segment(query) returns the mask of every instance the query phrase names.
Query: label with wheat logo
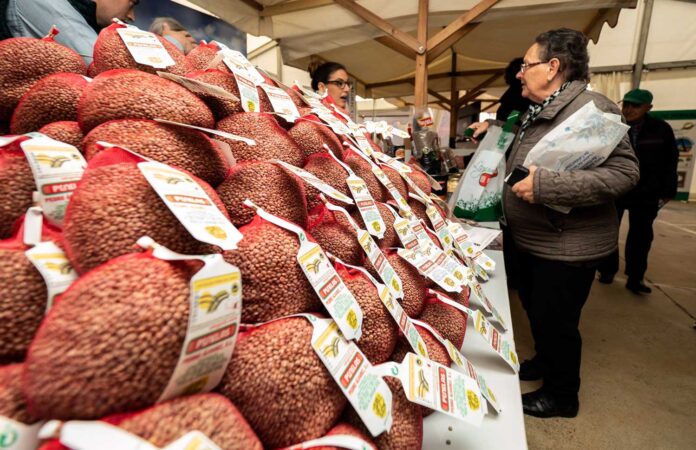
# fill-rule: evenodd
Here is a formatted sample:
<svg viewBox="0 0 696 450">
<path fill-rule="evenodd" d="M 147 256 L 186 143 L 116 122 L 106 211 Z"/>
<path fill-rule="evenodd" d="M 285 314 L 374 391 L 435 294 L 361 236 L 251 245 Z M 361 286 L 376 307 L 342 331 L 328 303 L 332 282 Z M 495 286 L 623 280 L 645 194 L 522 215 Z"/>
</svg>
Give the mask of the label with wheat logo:
<svg viewBox="0 0 696 450">
<path fill-rule="evenodd" d="M 131 25 L 126 25 L 116 30 L 135 62 L 155 68 L 161 69 L 175 65 L 175 62 L 162 43 L 154 33 L 141 30 Z"/>
<path fill-rule="evenodd" d="M 71 265 L 62 249 L 51 241 L 37 243 L 33 248 L 24 252 L 29 260 L 36 268 L 44 279 L 47 289 L 48 296 L 46 310 L 47 311 L 52 307 L 54 298 L 58 295 L 66 291 L 71 284 L 77 279 L 77 275 Z"/>
</svg>

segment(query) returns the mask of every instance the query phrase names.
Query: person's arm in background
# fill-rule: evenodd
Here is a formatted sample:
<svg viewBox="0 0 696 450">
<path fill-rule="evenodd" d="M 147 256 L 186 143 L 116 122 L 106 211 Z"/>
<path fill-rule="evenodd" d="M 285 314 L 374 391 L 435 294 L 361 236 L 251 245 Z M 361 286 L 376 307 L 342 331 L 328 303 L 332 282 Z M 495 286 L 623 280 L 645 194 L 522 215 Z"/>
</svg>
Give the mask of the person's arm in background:
<svg viewBox="0 0 696 450">
<path fill-rule="evenodd" d="M 97 37 L 97 33 L 75 9 L 65 0 L 53 0 L 49 1 L 35 0 L 10 0 L 8 4 L 7 17 L 8 26 L 13 36 L 18 36 L 41 38 L 47 35 L 54 24 L 60 32 L 54 39 L 58 42 L 74 50 L 83 57 L 86 64 L 90 64 L 92 60 L 93 47 Z"/>
<path fill-rule="evenodd" d="M 663 172 L 660 174 L 661 188 L 660 197 L 665 204 L 675 197 L 677 192 L 677 180 L 678 182 L 677 171 L 679 153 L 672 127 L 665 123 L 663 134 L 665 143 L 662 158 L 663 162 L 662 167 Z"/>
</svg>

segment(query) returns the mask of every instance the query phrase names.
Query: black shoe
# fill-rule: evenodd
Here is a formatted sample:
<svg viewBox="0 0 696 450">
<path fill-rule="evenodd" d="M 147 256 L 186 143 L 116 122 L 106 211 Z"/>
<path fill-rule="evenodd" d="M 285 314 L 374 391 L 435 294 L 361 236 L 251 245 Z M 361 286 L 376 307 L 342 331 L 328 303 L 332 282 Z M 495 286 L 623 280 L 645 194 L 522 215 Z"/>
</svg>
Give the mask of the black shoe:
<svg viewBox="0 0 696 450">
<path fill-rule="evenodd" d="M 579 405 L 577 397 L 573 398 L 560 398 L 542 389 L 522 395 L 523 412 L 528 415 L 541 418 L 562 417 L 571 418 L 577 416 Z"/>
<path fill-rule="evenodd" d="M 635 294 L 639 295 L 642 294 L 650 294 L 653 290 L 642 282 L 644 281 L 634 282 L 630 280 L 626 284 L 626 288 Z"/>
<path fill-rule="evenodd" d="M 534 381 L 542 379 L 544 376 L 545 368 L 543 364 L 539 360 L 536 356 L 530 360 L 526 360 L 521 364 L 520 369 L 518 376 L 521 381 Z"/>
<path fill-rule="evenodd" d="M 614 274 L 601 274 L 600 272 L 600 275 L 598 279 L 599 282 L 605 284 L 612 284 L 614 279 Z"/>
</svg>

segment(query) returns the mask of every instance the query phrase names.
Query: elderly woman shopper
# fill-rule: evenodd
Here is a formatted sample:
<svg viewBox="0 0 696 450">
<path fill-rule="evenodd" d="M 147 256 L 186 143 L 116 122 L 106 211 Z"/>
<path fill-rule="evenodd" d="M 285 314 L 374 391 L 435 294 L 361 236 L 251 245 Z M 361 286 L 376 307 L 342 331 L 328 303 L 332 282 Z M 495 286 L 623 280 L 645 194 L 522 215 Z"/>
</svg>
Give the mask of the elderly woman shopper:
<svg viewBox="0 0 696 450">
<path fill-rule="evenodd" d="M 598 262 L 617 248 L 618 226 L 614 200 L 629 191 L 639 180 L 638 162 L 625 135 L 603 164 L 590 169 L 556 172 L 530 166 L 528 176 L 512 186 L 505 185 L 503 196 L 504 217 L 519 252 L 519 294 L 530 321 L 536 352 L 534 358 L 523 363 L 520 372 L 520 380 L 543 379 L 543 388 L 521 396 L 525 414 L 541 417 L 576 417 L 579 406 L 578 395 L 580 383 L 581 339 L 578 327 L 582 308 L 589 294 Z M 601 94 L 588 90 L 589 71 L 588 67 L 587 38 L 580 32 L 568 29 L 557 29 L 540 34 L 526 53 L 517 75 L 522 84 L 522 95 L 532 101 L 513 142 L 507 165 L 507 173 L 524 162 L 527 155 L 539 140 L 591 100 L 602 111 L 621 114 L 616 104 Z M 473 124 L 475 137 L 486 130 L 487 122 Z M 556 205 L 573 208 L 566 215 L 545 205 Z"/>
</svg>

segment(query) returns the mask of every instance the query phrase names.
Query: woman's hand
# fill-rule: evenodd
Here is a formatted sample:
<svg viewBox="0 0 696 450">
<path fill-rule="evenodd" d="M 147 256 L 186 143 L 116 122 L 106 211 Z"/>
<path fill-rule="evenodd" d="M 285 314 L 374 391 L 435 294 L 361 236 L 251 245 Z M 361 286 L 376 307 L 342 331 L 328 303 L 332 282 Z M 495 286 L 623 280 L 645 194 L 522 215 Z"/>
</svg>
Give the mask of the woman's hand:
<svg viewBox="0 0 696 450">
<path fill-rule="evenodd" d="M 512 192 L 516 194 L 520 198 L 532 204 L 534 203 L 534 174 L 538 166 L 531 165 L 528 169 L 529 169 L 529 175 L 525 178 L 515 184 L 512 188 Z"/>
<path fill-rule="evenodd" d="M 481 122 L 476 122 L 471 124 L 466 128 L 470 128 L 474 130 L 472 137 L 475 140 L 482 134 L 486 132 L 489 126 L 489 123 L 485 121 Z"/>
</svg>

